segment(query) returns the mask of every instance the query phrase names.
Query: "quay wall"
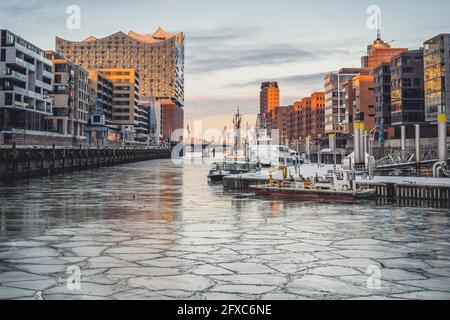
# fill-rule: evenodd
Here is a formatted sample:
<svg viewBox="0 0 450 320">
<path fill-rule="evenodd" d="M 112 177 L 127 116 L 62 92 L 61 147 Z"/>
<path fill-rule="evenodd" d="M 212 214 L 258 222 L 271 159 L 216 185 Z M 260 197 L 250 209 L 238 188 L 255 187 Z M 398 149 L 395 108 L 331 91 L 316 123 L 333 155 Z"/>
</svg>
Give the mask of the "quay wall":
<svg viewBox="0 0 450 320">
<path fill-rule="evenodd" d="M 86 170 L 95 168 L 112 166 L 129 163 L 159 159 L 170 159 L 172 150 L 169 148 L 144 148 L 138 149 L 116 148 L 98 148 L 72 147 L 62 148 L 52 147 L 48 148 L 44 147 L 35 148 L 31 147 L 24 147 L 18 148 L 14 146 L 12 147 L 0 147 L 0 182 L 4 181 L 20 179 L 36 176 L 42 176 L 60 173 Z"/>
<path fill-rule="evenodd" d="M 416 200 L 430 200 L 435 201 L 450 202 L 450 186 L 434 185 L 424 185 L 385 183 L 380 183 L 362 182 L 357 184 L 359 186 L 363 184 L 376 190 L 377 196 L 379 198 L 389 199 Z M 262 185 L 270 183 L 268 179 L 261 179 L 237 177 L 225 177 L 223 181 L 223 186 L 228 189 L 233 190 L 250 190 L 250 186 L 255 185 Z"/>
</svg>

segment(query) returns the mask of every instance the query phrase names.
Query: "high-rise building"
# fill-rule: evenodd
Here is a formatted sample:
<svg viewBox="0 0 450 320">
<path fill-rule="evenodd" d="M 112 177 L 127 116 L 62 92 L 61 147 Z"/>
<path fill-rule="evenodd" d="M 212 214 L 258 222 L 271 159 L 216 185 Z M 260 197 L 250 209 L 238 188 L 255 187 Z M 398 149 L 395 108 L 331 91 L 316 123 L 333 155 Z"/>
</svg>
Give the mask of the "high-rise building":
<svg viewBox="0 0 450 320">
<path fill-rule="evenodd" d="M 305 137 L 310 134 L 312 125 L 311 104 L 311 97 L 306 97 L 295 103 L 287 109 L 286 121 L 289 123 L 289 129 L 288 136 L 290 141 L 294 143 L 304 141 Z"/>
<path fill-rule="evenodd" d="M 270 130 L 278 130 L 278 136 L 282 144 L 287 144 L 289 139 L 290 123 L 289 119 L 291 115 L 292 106 L 278 106 L 268 115 L 271 120 L 270 123 Z"/>
<path fill-rule="evenodd" d="M 372 130 L 375 128 L 375 105 L 374 82 L 374 76 L 369 75 L 358 74 L 353 80 L 353 89 L 355 96 L 353 108 L 353 112 L 354 122 L 360 123 L 364 123 L 364 129 L 370 132 Z"/>
<path fill-rule="evenodd" d="M 314 140 L 323 136 L 325 132 L 325 96 L 324 92 L 316 92 L 311 95 L 311 133 L 307 132 L 305 136 L 311 135 Z"/>
<path fill-rule="evenodd" d="M 280 90 L 277 82 L 273 81 L 268 82 L 263 82 L 261 86 L 260 99 L 260 114 L 265 115 L 272 112 L 276 107 L 280 106 Z"/>
<path fill-rule="evenodd" d="M 132 126 L 137 127 L 139 124 L 139 93 L 140 81 L 139 74 L 133 69 L 101 69 L 97 70 L 90 70 L 90 72 L 97 73 L 99 72 L 106 76 L 113 84 L 113 102 L 112 123 L 113 125 L 128 126 Z"/>
<path fill-rule="evenodd" d="M 32 132 L 36 135 L 40 132 L 44 132 L 48 130 L 48 124 L 47 117 L 52 115 L 52 100 L 49 95 L 52 90 L 52 82 L 53 78 L 52 69 L 52 62 L 46 59 L 44 51 L 11 32 L 7 30 L 0 30 L 0 135 L 4 143 L 14 140 L 13 136 L 16 130 L 22 130 L 21 136 L 25 137 L 24 130 Z"/>
<path fill-rule="evenodd" d="M 113 82 L 103 73 L 98 70 L 89 70 L 90 94 L 90 108 L 91 114 L 98 107 L 101 109 L 105 117 L 105 124 L 111 128 L 113 121 Z"/>
<path fill-rule="evenodd" d="M 441 34 L 425 42 L 424 57 L 424 65 L 425 109 L 425 118 L 427 122 L 436 123 L 438 119 L 439 114 L 445 114 L 447 123 L 450 123 L 450 34 Z"/>
<path fill-rule="evenodd" d="M 391 114 L 392 110 L 391 105 L 391 66 L 390 62 L 383 62 L 373 70 L 374 82 L 375 104 L 375 122 L 377 127 L 380 131 L 383 130 L 383 139 L 378 138 L 377 141 L 385 140 L 389 137 L 393 137 L 393 130 L 391 127 Z"/>
<path fill-rule="evenodd" d="M 362 68 L 344 68 L 336 72 L 328 73 L 325 77 L 325 81 L 324 85 L 325 89 L 325 133 L 329 134 L 334 133 L 351 133 L 345 131 L 349 120 L 347 116 L 349 113 L 345 104 L 345 100 L 344 83 L 352 79 L 359 74 L 368 74 L 370 69 Z"/>
<path fill-rule="evenodd" d="M 86 138 L 86 129 L 89 121 L 90 101 L 90 87 L 88 77 L 88 72 L 83 68 L 53 51 L 45 51 L 46 57 L 53 62 L 53 68 L 54 80 L 53 91 L 51 95 L 54 101 L 53 110 L 53 115 L 50 119 L 52 132 L 53 131 L 66 135 L 69 135 L 82 140 Z"/>
<path fill-rule="evenodd" d="M 147 105 L 140 103 L 139 102 L 138 119 L 138 124 L 136 128 L 136 137 L 135 139 L 136 141 L 145 143 L 149 141 L 150 137 L 149 130 L 149 125 L 150 107 Z"/>
<path fill-rule="evenodd" d="M 402 52 L 408 50 L 404 48 L 394 48 L 388 43 L 384 42 L 381 38 L 381 34 L 379 33 L 376 40 L 372 44 L 368 46 L 367 51 L 367 56 L 362 57 L 362 67 L 372 69 L 374 69 L 383 63 L 389 62 L 392 57 Z"/>
<path fill-rule="evenodd" d="M 423 49 L 404 52 L 392 58 L 390 66 L 391 71 L 392 107 L 392 126 L 396 127 L 409 125 L 411 133 L 410 136 L 414 136 L 414 129 L 411 125 L 424 123 L 425 119 L 424 94 L 424 76 Z M 399 131 L 397 128 L 397 137 Z"/>
</svg>

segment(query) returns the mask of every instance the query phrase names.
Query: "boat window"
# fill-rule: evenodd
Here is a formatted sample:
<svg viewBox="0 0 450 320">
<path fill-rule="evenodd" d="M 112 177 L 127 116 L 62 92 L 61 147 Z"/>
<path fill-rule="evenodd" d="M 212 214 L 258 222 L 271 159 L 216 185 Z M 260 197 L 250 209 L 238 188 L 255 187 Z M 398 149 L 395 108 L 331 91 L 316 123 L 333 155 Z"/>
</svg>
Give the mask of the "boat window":
<svg viewBox="0 0 450 320">
<path fill-rule="evenodd" d="M 342 181 L 344 180 L 344 176 L 342 172 L 338 172 L 337 174 L 336 172 L 336 178 L 338 181 Z"/>
</svg>

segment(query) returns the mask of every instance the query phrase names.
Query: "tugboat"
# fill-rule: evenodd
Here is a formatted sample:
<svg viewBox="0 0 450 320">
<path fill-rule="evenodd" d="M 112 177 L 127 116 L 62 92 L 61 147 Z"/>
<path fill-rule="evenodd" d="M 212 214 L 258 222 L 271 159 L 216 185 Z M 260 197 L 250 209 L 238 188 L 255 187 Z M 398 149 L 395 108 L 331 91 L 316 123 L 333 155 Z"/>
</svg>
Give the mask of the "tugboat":
<svg viewBox="0 0 450 320">
<path fill-rule="evenodd" d="M 302 201 L 321 200 L 325 200 L 343 202 L 351 202 L 363 199 L 372 199 L 376 197 L 376 190 L 369 189 L 367 185 L 363 185 L 358 188 L 356 184 L 356 176 L 353 171 L 335 170 L 323 177 L 317 177 L 313 179 L 303 179 L 288 181 L 286 180 L 287 176 L 285 167 L 279 167 L 274 170 L 283 170 L 283 181 L 274 181 L 272 170 L 270 173 L 270 185 L 251 186 L 251 189 L 254 190 L 257 196 L 276 198 L 282 198 Z"/>
</svg>

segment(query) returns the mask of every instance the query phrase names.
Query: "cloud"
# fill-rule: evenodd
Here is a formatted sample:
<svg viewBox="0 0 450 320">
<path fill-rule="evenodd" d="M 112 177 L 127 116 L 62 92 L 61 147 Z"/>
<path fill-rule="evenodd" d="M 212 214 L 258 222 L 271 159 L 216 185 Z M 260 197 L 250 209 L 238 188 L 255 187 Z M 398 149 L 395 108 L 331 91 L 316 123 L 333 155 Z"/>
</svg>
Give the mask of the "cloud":
<svg viewBox="0 0 450 320">
<path fill-rule="evenodd" d="M 207 31 L 203 30 L 187 32 L 186 39 L 186 73 L 197 75 L 214 72 L 259 66 L 266 66 L 309 61 L 319 61 L 332 57 L 345 58 L 354 57 L 354 53 L 342 48 L 342 43 L 321 42 L 315 43 L 303 43 L 299 41 L 294 41 L 290 38 L 275 39 L 265 29 L 248 27 L 244 28 L 225 27 Z"/>
<path fill-rule="evenodd" d="M 313 84 L 319 83 L 323 83 L 324 78 L 327 73 L 314 73 L 312 74 L 304 74 L 285 76 L 279 77 L 274 79 L 282 86 L 297 85 L 295 86 Z M 235 88 L 248 87 L 259 86 L 263 81 L 267 81 L 269 79 L 256 79 L 251 81 L 238 83 L 232 83 L 227 86 L 232 87 L 237 87 Z"/>
<path fill-rule="evenodd" d="M 202 73 L 247 67 L 287 63 L 302 60 L 309 60 L 320 59 L 315 53 L 298 47 L 286 44 L 276 44 L 268 46 L 249 46 L 245 47 L 237 45 L 235 46 L 218 46 L 214 48 L 206 48 L 200 55 L 192 53 L 188 58 L 187 71 L 193 73 Z"/>
<path fill-rule="evenodd" d="M 189 110 L 189 118 L 201 118 L 207 116 L 228 115 L 232 115 L 236 110 L 238 106 L 240 109 L 243 113 L 252 114 L 256 113 L 259 109 L 259 95 L 250 96 L 234 95 L 232 94 L 220 97 L 216 96 L 191 96 L 186 98 L 185 104 L 186 110 Z"/>
</svg>

